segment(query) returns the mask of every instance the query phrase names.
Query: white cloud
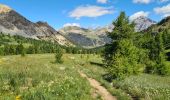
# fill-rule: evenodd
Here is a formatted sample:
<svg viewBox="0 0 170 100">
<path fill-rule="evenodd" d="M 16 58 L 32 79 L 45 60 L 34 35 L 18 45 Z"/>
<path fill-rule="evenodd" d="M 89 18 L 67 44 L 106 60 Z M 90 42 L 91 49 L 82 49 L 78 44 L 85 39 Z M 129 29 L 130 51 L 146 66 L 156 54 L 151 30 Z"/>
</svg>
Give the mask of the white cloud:
<svg viewBox="0 0 170 100">
<path fill-rule="evenodd" d="M 108 14 L 112 14 L 113 12 L 112 7 L 105 7 L 95 6 L 88 5 L 84 6 L 80 6 L 75 9 L 71 12 L 70 11 L 70 15 L 69 16 L 74 18 L 79 19 L 82 17 L 97 17 L 102 16 Z"/>
<path fill-rule="evenodd" d="M 148 4 L 153 0 L 133 0 L 133 3 L 139 3 L 144 4 Z"/>
<path fill-rule="evenodd" d="M 148 4 L 152 2 L 163 3 L 170 1 L 168 0 L 133 0 L 133 3 L 146 4 Z"/>
<path fill-rule="evenodd" d="M 63 25 L 63 27 L 74 26 L 80 27 L 82 26 L 78 23 L 67 23 Z"/>
<path fill-rule="evenodd" d="M 170 16 L 170 13 L 166 13 L 168 14 L 164 14 L 163 17 L 167 17 Z"/>
<path fill-rule="evenodd" d="M 131 21 L 141 16 L 146 17 L 150 16 L 149 15 L 149 12 L 148 12 L 141 11 L 137 12 L 130 16 L 129 18 Z"/>
<path fill-rule="evenodd" d="M 97 0 L 98 3 L 106 4 L 107 2 L 107 0 Z"/>
<path fill-rule="evenodd" d="M 170 15 L 170 4 L 167 5 L 162 7 L 158 7 L 154 8 L 154 12 L 157 14 L 162 14 L 163 17 L 166 17 Z"/>
<path fill-rule="evenodd" d="M 170 0 L 159 0 L 159 2 L 163 3 L 164 2 L 168 2 Z"/>
</svg>

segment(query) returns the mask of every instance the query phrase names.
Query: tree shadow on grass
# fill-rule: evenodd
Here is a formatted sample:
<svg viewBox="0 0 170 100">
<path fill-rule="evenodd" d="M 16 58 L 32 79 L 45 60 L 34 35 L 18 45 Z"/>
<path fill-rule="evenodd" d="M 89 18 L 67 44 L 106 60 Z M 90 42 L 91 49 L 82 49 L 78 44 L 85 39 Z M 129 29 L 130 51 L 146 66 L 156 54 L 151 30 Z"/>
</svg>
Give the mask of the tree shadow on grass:
<svg viewBox="0 0 170 100">
<path fill-rule="evenodd" d="M 110 73 L 105 73 L 107 74 L 102 75 L 103 79 L 110 83 L 111 83 L 114 78 L 114 77 L 109 74 Z"/>
<path fill-rule="evenodd" d="M 63 62 L 62 62 L 50 61 L 51 64 L 63 64 Z"/>
<path fill-rule="evenodd" d="M 110 83 L 111 83 L 114 77 L 112 77 L 109 73 L 107 73 L 103 75 L 102 74 L 102 78 Z M 91 65 L 95 65 L 99 67 L 106 68 L 104 64 L 103 63 L 91 62 L 90 63 Z"/>
<path fill-rule="evenodd" d="M 168 52 L 166 53 L 167 57 L 167 60 L 170 61 L 170 52 Z"/>
<path fill-rule="evenodd" d="M 101 67 L 105 68 L 103 67 L 105 67 L 104 64 L 96 62 L 94 62 L 90 61 L 91 66 L 92 65 L 95 65 Z"/>
</svg>

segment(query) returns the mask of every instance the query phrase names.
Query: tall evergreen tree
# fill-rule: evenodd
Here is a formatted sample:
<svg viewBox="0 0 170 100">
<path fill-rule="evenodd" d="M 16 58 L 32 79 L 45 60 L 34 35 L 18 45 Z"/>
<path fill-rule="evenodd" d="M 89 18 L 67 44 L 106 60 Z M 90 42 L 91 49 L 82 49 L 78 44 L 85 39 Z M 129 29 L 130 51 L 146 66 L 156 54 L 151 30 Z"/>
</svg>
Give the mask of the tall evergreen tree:
<svg viewBox="0 0 170 100">
<path fill-rule="evenodd" d="M 0 47 L 0 55 L 4 55 L 4 48 L 2 47 Z"/>
<path fill-rule="evenodd" d="M 9 55 L 10 53 L 9 49 L 9 45 L 4 45 L 4 55 Z"/>
<path fill-rule="evenodd" d="M 59 47 L 56 48 L 55 57 L 55 62 L 58 63 L 63 63 L 62 57 L 63 55 L 62 49 Z"/>
<path fill-rule="evenodd" d="M 107 44 L 103 54 L 104 58 L 104 61 L 107 67 L 109 72 L 112 77 L 118 79 L 122 79 L 132 74 L 137 74 L 142 68 L 141 60 L 140 56 L 144 55 L 143 54 L 142 50 L 141 50 L 135 46 L 134 41 L 133 41 L 135 37 L 134 26 L 134 24 L 129 22 L 129 21 L 124 12 L 121 12 L 120 16 L 118 17 L 116 21 L 113 22 L 114 27 L 113 31 L 108 33 L 109 37 L 112 39 L 112 43 L 111 44 Z"/>
<path fill-rule="evenodd" d="M 166 61 L 166 57 L 164 45 L 163 40 L 163 34 L 161 33 L 156 33 L 158 34 L 154 34 L 149 43 L 148 50 L 149 48 L 149 57 L 151 61 L 150 62 L 150 66 L 149 64 L 146 68 L 146 72 L 149 73 L 156 73 L 161 75 L 165 75 L 168 74 L 168 66 L 166 66 L 165 61 Z"/>
<path fill-rule="evenodd" d="M 167 28 L 166 30 L 164 30 L 162 35 L 163 39 L 163 41 L 165 48 L 170 49 L 170 32 Z"/>
<path fill-rule="evenodd" d="M 18 50 L 20 55 L 21 54 L 22 57 L 24 57 L 26 52 L 24 47 L 22 43 L 18 45 Z"/>
</svg>

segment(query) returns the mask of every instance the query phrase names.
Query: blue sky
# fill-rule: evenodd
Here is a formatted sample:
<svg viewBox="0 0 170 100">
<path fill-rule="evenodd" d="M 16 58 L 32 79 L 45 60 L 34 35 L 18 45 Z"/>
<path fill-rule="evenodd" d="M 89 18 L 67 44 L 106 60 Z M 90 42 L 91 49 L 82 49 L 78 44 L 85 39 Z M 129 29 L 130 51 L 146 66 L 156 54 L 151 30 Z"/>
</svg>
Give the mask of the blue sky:
<svg viewBox="0 0 170 100">
<path fill-rule="evenodd" d="M 170 15 L 170 0 L 0 0 L 0 3 L 5 4 L 9 6 L 19 13 L 24 16 L 28 19 L 34 22 L 41 21 L 45 21 L 47 22 L 56 29 L 58 29 L 64 26 L 72 25 L 84 27 L 91 27 L 104 26 L 109 24 L 119 15 L 120 11 L 125 11 L 128 16 L 130 16 L 130 19 L 133 19 L 139 16 L 145 16 L 150 18 L 156 21 L 158 21 L 164 17 Z"/>
</svg>

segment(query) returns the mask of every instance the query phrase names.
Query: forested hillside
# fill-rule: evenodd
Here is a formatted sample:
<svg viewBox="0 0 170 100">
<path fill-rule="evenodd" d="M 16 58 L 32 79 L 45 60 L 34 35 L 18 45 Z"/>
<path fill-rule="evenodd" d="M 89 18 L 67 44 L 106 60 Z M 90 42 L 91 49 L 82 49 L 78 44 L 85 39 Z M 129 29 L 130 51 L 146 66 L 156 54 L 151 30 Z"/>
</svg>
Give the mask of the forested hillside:
<svg viewBox="0 0 170 100">
<path fill-rule="evenodd" d="M 57 48 L 62 48 L 62 51 L 66 53 L 80 54 L 80 53 L 84 54 L 89 53 L 89 54 L 91 53 L 95 53 L 100 52 L 100 50 L 92 49 L 85 49 L 81 47 L 71 47 L 63 46 L 59 44 L 56 42 L 54 42 L 54 43 L 50 41 L 40 40 L 33 39 L 29 38 L 26 38 L 21 36 L 15 35 L 16 36 L 6 35 L 2 33 L 0 33 L 0 55 L 14 55 L 21 54 L 21 52 L 23 52 L 27 54 L 34 54 L 51 53 L 55 53 Z"/>
</svg>

